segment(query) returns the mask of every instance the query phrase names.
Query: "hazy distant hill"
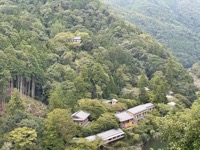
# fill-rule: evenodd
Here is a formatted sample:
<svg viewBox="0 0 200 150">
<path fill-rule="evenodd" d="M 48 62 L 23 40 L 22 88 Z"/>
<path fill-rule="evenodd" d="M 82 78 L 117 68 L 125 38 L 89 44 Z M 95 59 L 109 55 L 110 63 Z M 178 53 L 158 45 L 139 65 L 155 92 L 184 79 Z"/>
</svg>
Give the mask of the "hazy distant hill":
<svg viewBox="0 0 200 150">
<path fill-rule="evenodd" d="M 155 38 L 164 43 L 171 48 L 178 58 L 184 65 L 185 67 L 189 67 L 195 62 L 200 60 L 200 33 L 199 35 L 200 27 L 200 0 L 193 1 L 189 0 L 108 0 L 101 0 L 108 5 L 113 9 L 119 14 L 127 20 L 139 26 L 154 36 Z"/>
</svg>

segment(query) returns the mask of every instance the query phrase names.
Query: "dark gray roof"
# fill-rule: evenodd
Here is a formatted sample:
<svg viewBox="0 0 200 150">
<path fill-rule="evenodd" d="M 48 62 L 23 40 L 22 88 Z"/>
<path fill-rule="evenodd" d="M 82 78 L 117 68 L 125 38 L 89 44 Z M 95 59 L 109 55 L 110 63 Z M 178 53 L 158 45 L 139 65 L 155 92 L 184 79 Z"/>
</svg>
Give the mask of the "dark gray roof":
<svg viewBox="0 0 200 150">
<path fill-rule="evenodd" d="M 118 136 L 126 134 L 119 128 L 117 129 L 113 129 L 100 133 L 99 134 L 86 137 L 86 138 L 88 141 L 92 141 L 96 139 L 96 137 L 98 137 L 102 140 L 105 141 L 112 138 Z"/>
<path fill-rule="evenodd" d="M 81 120 L 79 121 L 87 119 L 90 115 L 91 114 L 84 111 L 80 110 L 81 111 L 76 112 L 70 116 L 74 117 L 73 118 L 73 120 Z"/>
<path fill-rule="evenodd" d="M 114 116 L 118 118 L 120 122 L 122 122 L 133 119 L 133 118 L 130 114 L 125 111 L 122 112 L 114 114 Z"/>
<path fill-rule="evenodd" d="M 133 114 L 137 114 L 143 112 L 143 111 L 147 111 L 149 109 L 154 108 L 154 105 L 151 103 L 145 103 L 147 104 L 143 104 L 129 109 L 127 111 Z"/>
</svg>

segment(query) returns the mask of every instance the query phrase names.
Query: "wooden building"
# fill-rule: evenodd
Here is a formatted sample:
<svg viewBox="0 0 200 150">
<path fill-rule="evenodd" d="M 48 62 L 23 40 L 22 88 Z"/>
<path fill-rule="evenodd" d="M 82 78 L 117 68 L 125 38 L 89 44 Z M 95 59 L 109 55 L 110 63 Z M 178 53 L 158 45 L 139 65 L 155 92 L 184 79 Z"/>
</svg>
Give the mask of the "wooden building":
<svg viewBox="0 0 200 150">
<path fill-rule="evenodd" d="M 148 111 L 153 110 L 154 109 L 154 105 L 151 103 L 145 103 L 147 104 L 143 104 L 129 109 L 126 111 L 133 117 L 135 117 L 133 118 L 137 121 L 143 118 L 147 115 Z"/>
<path fill-rule="evenodd" d="M 75 112 L 75 113 L 71 115 L 74 121 L 75 122 L 82 126 L 86 125 L 88 122 L 89 121 L 88 118 L 90 115 L 91 114 L 84 111 L 80 110 L 81 111 Z"/>
<path fill-rule="evenodd" d="M 87 140 L 91 142 L 95 140 L 96 138 L 100 138 L 104 143 L 105 144 L 113 142 L 118 140 L 124 138 L 125 134 L 122 130 L 118 128 L 119 129 L 113 129 L 103 132 L 102 132 L 98 134 L 86 137 Z"/>
<path fill-rule="evenodd" d="M 120 112 L 113 115 L 117 118 L 118 118 L 120 125 L 121 128 L 129 128 L 130 127 L 136 122 L 133 116 L 128 113 L 129 112 L 124 111 L 122 112 Z"/>
<path fill-rule="evenodd" d="M 82 41 L 82 37 L 78 36 L 75 36 L 72 40 L 73 43 L 81 43 Z"/>
</svg>

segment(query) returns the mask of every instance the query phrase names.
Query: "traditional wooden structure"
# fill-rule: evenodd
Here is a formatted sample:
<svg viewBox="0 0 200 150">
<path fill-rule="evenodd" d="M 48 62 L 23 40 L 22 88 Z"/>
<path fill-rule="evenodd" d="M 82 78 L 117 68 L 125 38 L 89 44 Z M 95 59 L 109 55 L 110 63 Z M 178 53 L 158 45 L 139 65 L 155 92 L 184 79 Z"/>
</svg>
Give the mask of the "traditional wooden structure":
<svg viewBox="0 0 200 150">
<path fill-rule="evenodd" d="M 124 111 L 122 112 L 120 112 L 113 115 L 117 118 L 118 118 L 120 125 L 121 128 L 129 128 L 130 127 L 136 122 L 133 116 L 128 113 L 129 112 Z"/>
<path fill-rule="evenodd" d="M 133 118 L 137 121 L 143 118 L 147 115 L 148 111 L 153 110 L 154 109 L 154 105 L 151 103 L 145 103 L 147 104 L 143 104 L 129 109 L 126 111 L 133 117 L 135 117 Z"/>
<path fill-rule="evenodd" d="M 81 111 L 75 112 L 75 113 L 71 115 L 74 121 L 74 122 L 78 123 L 78 124 L 83 126 L 87 124 L 89 120 L 88 119 L 88 118 L 90 115 L 91 114 L 84 111 L 80 110 Z"/>
<path fill-rule="evenodd" d="M 123 138 L 125 135 L 125 134 L 122 130 L 118 128 L 119 129 L 113 129 L 100 133 L 99 134 L 86 137 L 87 140 L 89 141 L 93 141 L 97 138 L 100 138 L 105 144 L 113 142 Z"/>
<path fill-rule="evenodd" d="M 81 43 L 82 41 L 82 37 L 78 36 L 75 36 L 72 40 L 73 43 Z"/>
</svg>

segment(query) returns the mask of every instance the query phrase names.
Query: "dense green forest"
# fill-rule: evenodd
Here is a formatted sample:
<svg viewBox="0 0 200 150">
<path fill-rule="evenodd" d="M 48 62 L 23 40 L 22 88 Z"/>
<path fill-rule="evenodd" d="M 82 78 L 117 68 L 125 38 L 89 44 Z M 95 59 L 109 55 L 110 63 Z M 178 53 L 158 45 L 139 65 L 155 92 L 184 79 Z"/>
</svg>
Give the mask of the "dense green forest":
<svg viewBox="0 0 200 150">
<path fill-rule="evenodd" d="M 199 53 L 200 45 L 200 39 L 199 35 L 200 27 L 199 29 L 200 20 L 199 18 L 200 12 L 198 8 L 200 7 L 200 1 L 198 0 L 194 2 L 187 0 L 181 0 L 183 1 L 177 0 L 100 0 L 107 4 L 111 8 L 118 14 L 122 17 L 131 22 L 139 26 L 144 30 L 150 34 L 161 42 L 170 47 L 173 52 L 184 66 L 188 68 L 192 66 L 192 64 L 200 60 L 200 51 Z"/>
<path fill-rule="evenodd" d="M 41 150 L 84 149 L 98 149 L 100 142 L 89 143 L 83 139 L 74 142 L 73 137 L 83 137 L 98 133 L 113 128 L 118 128 L 118 121 L 113 117 L 113 113 L 127 109 L 142 103 L 151 102 L 156 104 L 156 110 L 149 117 L 149 119 L 141 121 L 139 125 L 127 133 L 126 137 L 123 142 L 116 143 L 113 147 L 124 147 L 147 141 L 154 132 L 154 125 L 151 124 L 156 116 L 162 116 L 175 111 L 181 111 L 186 107 L 190 107 L 196 98 L 196 88 L 193 83 L 193 79 L 180 63 L 171 54 L 168 49 L 137 27 L 122 20 L 111 14 L 107 7 L 102 4 L 97 0 L 59 0 L 55 1 L 51 0 L 31 0 L 27 1 L 21 0 L 1 0 L 0 5 L 0 84 L 0 102 L 1 115 L 4 115 L 0 119 L 0 146 L 3 150 L 7 149 L 22 150 L 43 149 Z M 86 128 L 76 125 L 71 118 L 71 113 L 81 109 L 91 113 L 91 124 Z M 175 110 L 166 105 L 168 101 L 166 95 L 170 90 L 174 91 L 174 98 L 178 106 Z M 38 115 L 30 111 L 31 103 L 35 99 L 41 102 L 34 107 L 39 107 L 45 111 Z M 110 107 L 100 102 L 104 99 L 111 99 L 113 98 L 119 99 L 119 103 L 115 106 Z M 77 36 L 82 38 L 81 43 L 73 42 L 72 39 Z M 143 90 L 145 87 L 149 87 L 150 91 Z M 107 149 L 112 148 L 108 146 Z"/>
</svg>

